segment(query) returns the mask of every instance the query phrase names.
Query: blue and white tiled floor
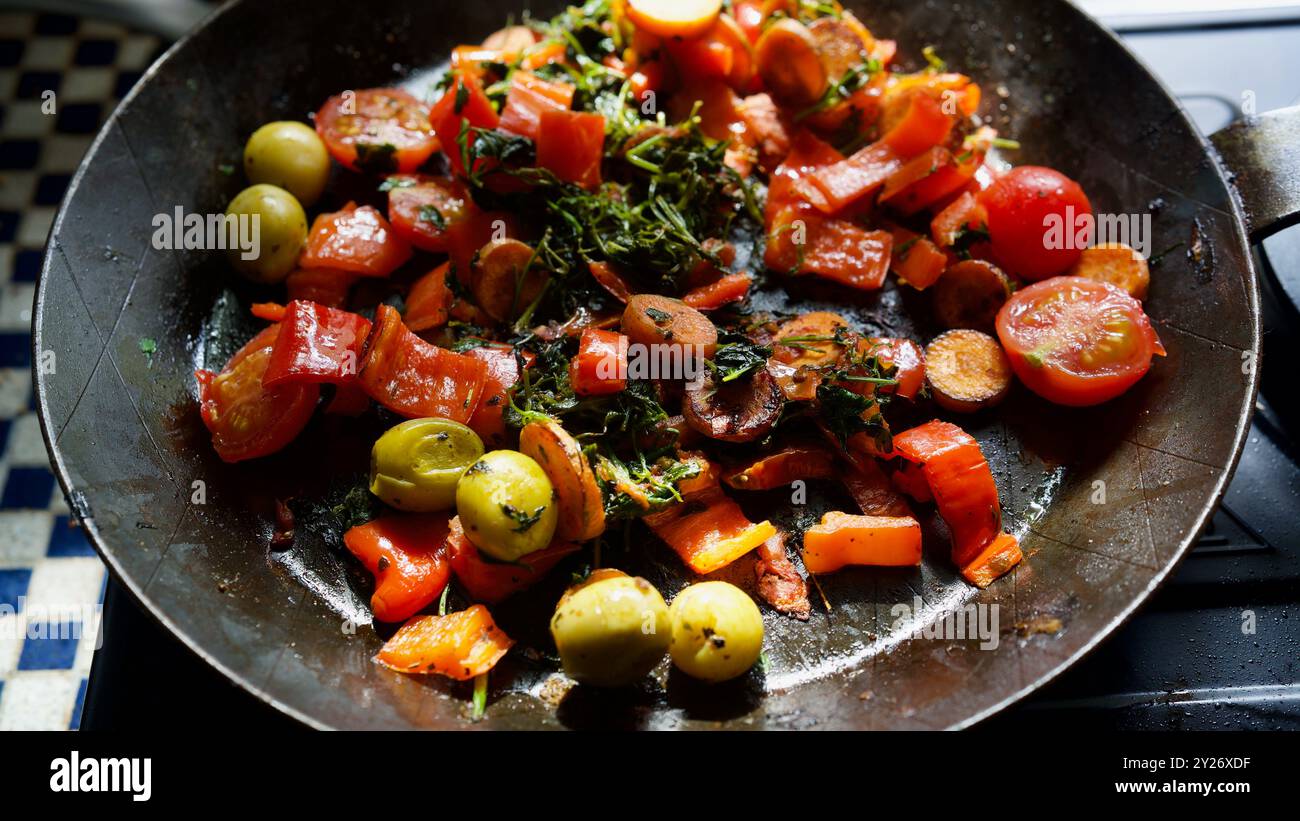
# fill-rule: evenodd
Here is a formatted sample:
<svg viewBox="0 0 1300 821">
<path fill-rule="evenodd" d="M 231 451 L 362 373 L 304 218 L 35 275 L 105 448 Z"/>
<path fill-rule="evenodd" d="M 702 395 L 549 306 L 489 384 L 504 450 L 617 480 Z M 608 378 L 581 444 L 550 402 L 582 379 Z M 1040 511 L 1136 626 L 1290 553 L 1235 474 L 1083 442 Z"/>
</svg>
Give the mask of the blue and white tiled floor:
<svg viewBox="0 0 1300 821">
<path fill-rule="evenodd" d="M 102 599 L 106 571 L 68 509 L 51 473 L 32 398 L 29 333 L 34 290 L 47 233 L 68 182 L 102 121 L 157 54 L 159 39 L 117 26 L 46 14 L 0 13 L 0 730 L 77 728 L 97 632 L 98 606 Z M 54 91 L 54 112 L 44 113 L 42 103 L 45 91 Z"/>
</svg>

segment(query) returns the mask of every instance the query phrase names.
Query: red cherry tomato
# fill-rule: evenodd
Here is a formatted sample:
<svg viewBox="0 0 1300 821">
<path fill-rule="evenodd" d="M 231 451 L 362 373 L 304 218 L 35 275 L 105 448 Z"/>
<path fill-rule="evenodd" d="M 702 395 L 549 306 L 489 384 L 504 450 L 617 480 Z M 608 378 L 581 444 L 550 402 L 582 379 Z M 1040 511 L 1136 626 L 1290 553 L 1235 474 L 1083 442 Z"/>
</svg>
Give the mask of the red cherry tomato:
<svg viewBox="0 0 1300 821">
<path fill-rule="evenodd" d="M 1125 392 L 1148 372 L 1153 354 L 1162 356 L 1166 353 L 1139 302 L 1113 285 L 1065 275 L 1043 281 L 1017 291 L 999 312 L 995 326 L 1014 372 L 1027 387 L 1048 400 L 1062 405 L 1086 406 L 1108 401 Z"/>
<path fill-rule="evenodd" d="M 987 213 L 987 222 L 995 261 L 1010 272 L 1028 280 L 1035 281 L 1062 274 L 1076 262 L 1083 250 L 1076 241 L 1076 233 L 1083 219 L 1092 214 L 1090 202 L 1078 183 L 1052 169 L 1033 166 L 1020 166 L 1006 173 L 979 195 L 979 201 Z M 1060 226 L 1055 232 L 1052 225 Z"/>
<path fill-rule="evenodd" d="M 434 253 L 446 253 L 449 249 L 448 231 L 465 217 L 474 207 L 460 183 L 449 178 L 406 175 L 389 178 L 388 216 L 395 234 L 417 248 Z"/>
<path fill-rule="evenodd" d="M 316 114 L 316 130 L 337 162 L 355 171 L 381 173 L 413 171 L 425 162 L 440 146 L 430 120 L 428 107 L 412 95 L 399 89 L 382 88 L 347 92 L 331 97 Z"/>
<path fill-rule="evenodd" d="M 236 353 L 219 374 L 201 370 L 195 373 L 199 384 L 201 417 L 212 435 L 214 448 L 223 461 L 236 462 L 259 457 L 278 451 L 291 442 L 307 424 L 314 411 L 320 391 L 318 384 L 288 384 L 269 389 L 263 387 L 263 379 L 281 326 L 277 324 L 266 328 Z"/>
</svg>

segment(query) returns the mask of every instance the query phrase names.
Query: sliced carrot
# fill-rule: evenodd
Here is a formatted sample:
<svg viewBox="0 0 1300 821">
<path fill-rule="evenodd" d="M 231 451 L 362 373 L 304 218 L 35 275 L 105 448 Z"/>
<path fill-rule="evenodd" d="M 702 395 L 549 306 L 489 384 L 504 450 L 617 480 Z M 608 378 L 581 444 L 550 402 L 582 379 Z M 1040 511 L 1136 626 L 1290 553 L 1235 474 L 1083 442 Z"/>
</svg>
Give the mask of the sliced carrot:
<svg viewBox="0 0 1300 821">
<path fill-rule="evenodd" d="M 626 9 L 627 17 L 637 28 L 660 37 L 676 37 L 689 38 L 701 36 L 714 25 L 722 9 L 722 0 L 628 0 Z"/>
<path fill-rule="evenodd" d="M 980 331 L 961 329 L 947 332 L 934 339 L 926 349 L 926 373 L 935 401 L 943 408 L 960 413 L 971 413 L 1000 403 L 1010 390 L 1013 376 L 1009 361 L 998 340 Z"/>
<path fill-rule="evenodd" d="M 279 303 L 267 302 L 263 303 L 254 303 L 249 310 L 257 318 L 272 322 L 281 322 L 285 318 L 287 310 L 286 306 Z"/>
<path fill-rule="evenodd" d="M 591 467 L 576 440 L 555 421 L 529 422 L 520 432 L 520 451 L 537 462 L 550 480 L 557 498 L 558 518 L 556 539 L 581 542 L 594 538 L 604 532 L 606 524 L 601 492 Z"/>
<path fill-rule="evenodd" d="M 676 552 L 693 571 L 699 574 L 707 574 L 723 568 L 753 550 L 776 533 L 776 529 L 768 520 L 755 524 L 748 519 L 738 505 L 716 487 L 701 493 L 684 505 L 679 505 L 664 512 L 676 513 L 675 517 L 667 520 L 663 518 L 647 519 L 653 531 Z M 695 512 L 685 512 L 688 506 Z"/>
<path fill-rule="evenodd" d="M 1005 532 L 998 535 L 980 554 L 961 569 L 962 574 L 970 583 L 982 588 L 988 587 L 992 582 L 1009 571 L 1024 558 L 1016 537 Z"/>
<path fill-rule="evenodd" d="M 384 645 L 376 657 L 378 662 L 395 671 L 416 674 L 436 673 L 458 680 L 468 680 L 491 670 L 514 643 L 496 624 L 487 608 L 480 604 L 475 604 L 466 610 L 441 616 L 429 615 L 412 619 L 401 627 Z"/>
<path fill-rule="evenodd" d="M 782 103 L 788 106 L 801 107 L 812 105 L 824 95 L 829 79 L 826 68 L 818 53 L 816 40 L 807 27 L 797 20 L 786 16 L 767 26 L 755 45 L 755 58 L 757 70 L 768 90 Z"/>
<path fill-rule="evenodd" d="M 717 349 L 717 328 L 705 315 L 680 300 L 653 294 L 640 294 L 630 298 L 621 319 L 621 329 L 633 343 L 649 346 L 659 345 L 682 349 L 685 356 L 697 352 L 710 359 Z"/>
<path fill-rule="evenodd" d="M 819 524 L 808 529 L 804 534 L 803 551 L 804 564 L 810 573 L 830 573 L 848 565 L 887 566 L 919 566 L 921 558 L 921 528 L 919 522 L 910 516 L 890 517 L 855 515 L 832 511 L 826 513 Z"/>
<path fill-rule="evenodd" d="M 992 474 L 976 440 L 956 425 L 936 420 L 894 435 L 893 448 L 901 457 L 920 464 L 942 517 L 948 525 L 953 544 L 952 557 L 958 568 L 966 567 L 1001 531 L 1001 510 Z"/>
<path fill-rule="evenodd" d="M 1107 243 L 1084 249 L 1078 261 L 1067 273 L 1096 281 L 1112 284 L 1126 291 L 1137 300 L 1145 300 L 1149 289 L 1150 273 L 1148 262 L 1142 254 L 1124 243 Z"/>
<path fill-rule="evenodd" d="M 519 240 L 507 238 L 492 241 L 482 248 L 474 265 L 471 286 L 476 302 L 492 318 L 499 321 L 513 319 L 526 309 L 540 293 L 548 278 L 547 273 L 530 264 L 535 262 L 534 249 Z"/>
<path fill-rule="evenodd" d="M 405 313 L 402 319 L 409 329 L 417 332 L 440 327 L 447 322 L 449 309 L 453 300 L 453 295 L 447 284 L 447 278 L 451 264 L 445 262 L 416 281 L 407 295 Z"/>
<path fill-rule="evenodd" d="M 1011 295 L 1011 281 L 997 266 L 982 260 L 969 259 L 960 261 L 950 266 L 930 290 L 931 306 L 936 320 L 945 328 L 963 328 L 991 332 L 998 312 Z"/>
<path fill-rule="evenodd" d="M 748 274 L 742 273 L 728 274 L 715 282 L 692 290 L 683 296 L 683 302 L 690 307 L 703 311 L 715 310 L 727 304 L 740 301 L 747 296 L 752 280 Z"/>
<path fill-rule="evenodd" d="M 788 485 L 793 481 L 814 478 L 827 478 L 835 475 L 835 457 L 831 451 L 818 445 L 804 445 L 785 448 L 776 453 L 763 456 L 732 472 L 723 479 L 731 487 L 744 490 L 767 490 Z"/>
</svg>

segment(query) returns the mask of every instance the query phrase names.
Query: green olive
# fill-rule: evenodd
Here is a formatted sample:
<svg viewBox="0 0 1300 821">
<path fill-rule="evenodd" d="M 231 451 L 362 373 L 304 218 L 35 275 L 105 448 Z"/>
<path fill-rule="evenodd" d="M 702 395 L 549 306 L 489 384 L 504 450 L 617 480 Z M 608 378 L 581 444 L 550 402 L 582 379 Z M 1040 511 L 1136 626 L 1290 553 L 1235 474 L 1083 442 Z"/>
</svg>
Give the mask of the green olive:
<svg viewBox="0 0 1300 821">
<path fill-rule="evenodd" d="M 370 491 L 392 507 L 413 512 L 433 512 L 451 508 L 455 502 L 457 484 L 465 470 L 483 455 L 484 448 L 481 439 L 468 427 L 452 420 L 437 418 L 411 419 L 395 426 L 383 434 L 374 444 L 371 456 Z"/>
<path fill-rule="evenodd" d="M 669 650 L 673 663 L 686 674 L 705 681 L 718 682 L 738 677 L 748 671 L 758 659 L 762 649 L 764 628 L 760 611 L 748 594 L 728 582 L 715 581 L 694 584 L 677 595 L 669 611 L 671 619 L 671 645 Z"/>
<path fill-rule="evenodd" d="M 554 490 L 548 476 L 534 460 L 516 451 L 498 450 L 487 453 L 467 469 L 457 485 L 455 497 L 457 509 L 467 538 L 482 551 L 501 561 L 516 561 L 527 554 L 546 548 L 554 535 L 558 516 Z"/>
<path fill-rule="evenodd" d="M 620 686 L 633 683 L 648 674 L 663 657 L 671 639 L 669 611 L 658 591 L 646 579 L 629 577 L 617 571 L 595 571 L 587 581 L 568 591 L 561 599 L 551 621 L 551 632 L 567 675 L 582 683 L 597 686 Z"/>
<path fill-rule="evenodd" d="M 313 129 L 303 123 L 291 121 L 279 121 L 266 124 L 255 131 L 249 139 L 244 149 L 244 168 L 250 182 L 274 184 L 290 192 L 305 206 L 310 206 L 318 200 L 326 186 L 330 169 L 330 159 L 324 143 Z"/>
<path fill-rule="evenodd" d="M 269 184 L 257 184 L 244 189 L 230 203 L 225 214 L 229 216 L 248 216 L 248 238 L 255 239 L 251 252 L 237 247 L 228 247 L 227 254 L 233 265 L 248 278 L 265 283 L 279 283 L 293 270 L 308 232 L 306 216 L 301 205 L 288 191 Z"/>
</svg>

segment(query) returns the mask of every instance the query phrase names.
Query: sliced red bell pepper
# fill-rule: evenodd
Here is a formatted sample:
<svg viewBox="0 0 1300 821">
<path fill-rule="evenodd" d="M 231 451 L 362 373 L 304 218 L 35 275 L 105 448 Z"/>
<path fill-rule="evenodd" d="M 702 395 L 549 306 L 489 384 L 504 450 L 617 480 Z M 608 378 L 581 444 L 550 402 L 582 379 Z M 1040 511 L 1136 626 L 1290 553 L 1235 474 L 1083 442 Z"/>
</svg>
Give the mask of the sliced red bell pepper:
<svg viewBox="0 0 1300 821">
<path fill-rule="evenodd" d="M 449 160 L 454 171 L 459 175 L 466 174 L 458 138 L 463 125 L 490 130 L 497 127 L 500 119 L 477 79 L 470 75 L 462 73 L 457 75 L 442 97 L 433 107 L 430 113 L 430 121 L 440 141 L 442 150 Z M 467 139 L 470 145 L 473 141 L 473 134 Z"/>
<path fill-rule="evenodd" d="M 404 514 L 385 516 L 348 530 L 343 537 L 344 546 L 375 576 L 375 589 L 371 599 L 372 612 L 377 620 L 385 622 L 402 622 L 435 601 L 441 594 L 450 577 L 450 567 L 444 548 L 450 517 L 446 514 Z"/>
<path fill-rule="evenodd" d="M 919 522 L 910 516 L 890 517 L 848 514 L 836 511 L 826 512 L 820 522 L 805 532 L 803 543 L 803 561 L 808 572 L 817 574 L 833 572 L 849 565 L 902 567 L 900 566 L 919 566 L 921 561 L 921 528 Z"/>
<path fill-rule="evenodd" d="M 288 305 L 263 380 L 263 387 L 272 388 L 281 384 L 304 383 L 324 383 L 341 384 L 355 381 L 362 348 L 369 333 L 371 323 L 360 315 L 296 299 Z"/>
<path fill-rule="evenodd" d="M 495 622 L 485 606 L 476 604 L 463 611 L 443 615 L 426 615 L 407 622 L 386 642 L 376 657 L 376 661 L 397 672 L 416 674 L 437 673 L 456 680 L 467 681 L 490 671 L 514 643 Z"/>
<path fill-rule="evenodd" d="M 500 117 L 499 125 L 501 129 L 536 141 L 539 136 L 542 113 L 549 110 L 567 111 L 571 108 L 576 87 L 567 83 L 544 80 L 527 71 L 516 71 L 512 76 L 510 89 Z"/>
<path fill-rule="evenodd" d="M 748 293 L 753 279 L 746 273 L 736 273 L 724 276 L 715 282 L 692 290 L 683 296 L 683 302 L 696 310 L 705 311 L 715 310 L 727 304 L 744 300 Z"/>
<path fill-rule="evenodd" d="M 271 322 L 276 323 L 280 322 L 284 319 L 287 308 L 284 305 L 272 302 L 255 303 L 251 306 L 250 311 L 255 317 Z"/>
<path fill-rule="evenodd" d="M 738 505 L 718 487 L 712 487 L 697 495 L 688 502 L 645 518 L 651 529 L 678 554 L 690 569 L 699 574 L 706 574 L 721 569 L 751 551 L 776 534 L 776 529 L 768 520 L 755 524 L 748 519 Z"/>
<path fill-rule="evenodd" d="M 285 281 L 288 300 L 308 300 L 331 308 L 341 308 L 346 305 L 351 287 L 358 278 L 356 274 L 330 269 L 315 269 L 299 268 L 290 273 Z"/>
<path fill-rule="evenodd" d="M 924 152 L 908 162 L 888 179 L 878 199 L 879 204 L 887 205 L 903 215 L 913 214 L 932 204 L 953 194 L 969 184 L 983 161 L 983 156 L 972 152 L 957 160 L 946 147 L 936 146 Z"/>
<path fill-rule="evenodd" d="M 302 268 L 323 268 L 372 277 L 386 277 L 408 260 L 412 253 L 410 246 L 393 232 L 391 225 L 378 210 L 370 206 L 357 207 L 354 203 L 349 203 L 342 211 L 320 214 L 313 223 L 300 259 Z"/>
<path fill-rule="evenodd" d="M 901 159 L 908 160 L 934 146 L 946 143 L 955 123 L 955 118 L 945 113 L 941 103 L 930 94 L 919 92 L 911 95 L 911 101 L 902 119 L 887 132 L 878 143 L 890 147 Z"/>
<path fill-rule="evenodd" d="M 601 166 L 605 133 L 605 120 L 602 114 L 549 109 L 541 112 L 536 155 L 537 165 L 553 172 L 561 179 L 591 190 L 601 184 Z"/>
<path fill-rule="evenodd" d="M 933 242 L 927 238 L 901 227 L 893 227 L 892 232 L 894 241 L 890 267 L 899 278 L 915 289 L 923 290 L 934 284 L 946 269 L 949 263 L 949 257 Z"/>
<path fill-rule="evenodd" d="M 982 207 L 978 202 L 975 195 L 968 191 L 964 193 L 931 220 L 931 234 L 934 241 L 941 249 L 951 247 L 963 230 L 978 228 L 987 221 Z"/>
<path fill-rule="evenodd" d="M 908 460 L 920 464 L 941 516 L 947 524 L 952 537 L 954 564 L 963 569 L 982 552 L 1001 532 L 1001 510 L 996 486 L 990 469 L 976 440 L 956 425 L 936 420 L 895 435 L 893 439 L 894 452 Z"/>
<path fill-rule="evenodd" d="M 627 385 L 629 338 L 621 333 L 593 328 L 585 328 L 580 338 L 578 355 L 570 362 L 570 381 L 575 393 L 584 396 L 610 395 L 625 390 Z"/>
<path fill-rule="evenodd" d="M 1012 535 L 1004 532 L 1000 534 L 977 556 L 961 569 L 962 575 L 971 583 L 981 588 L 987 587 L 995 580 L 1009 571 L 1022 560 L 1023 555 L 1016 538 Z"/>
<path fill-rule="evenodd" d="M 467 350 L 463 355 L 483 362 L 487 368 L 482 396 L 467 424 L 488 446 L 499 447 L 507 444 L 507 428 L 504 418 L 504 411 L 508 404 L 508 392 L 518 383 L 520 372 L 514 349 L 507 345 L 488 345 Z"/>
<path fill-rule="evenodd" d="M 887 275 L 892 246 L 892 237 L 889 232 L 869 230 L 847 220 L 824 217 L 808 209 L 791 207 L 774 219 L 769 231 L 764 261 L 769 268 L 796 274 L 810 273 L 862 290 L 876 290 L 882 286 Z"/>
<path fill-rule="evenodd" d="M 793 138 L 790 151 L 770 177 L 765 213 L 770 229 L 771 218 L 787 206 L 804 200 L 801 191 L 800 181 L 820 169 L 836 164 L 844 159 L 841 153 L 806 130 L 800 129 Z M 815 197 L 822 199 L 819 191 L 814 189 Z"/>
<path fill-rule="evenodd" d="M 839 214 L 865 200 L 882 187 L 887 179 L 901 167 L 904 158 L 890 145 L 881 141 L 863 148 L 849 157 L 814 172 L 799 184 L 799 189 L 804 198 L 824 214 Z"/>
<path fill-rule="evenodd" d="M 410 330 L 417 332 L 440 327 L 447 322 L 453 295 L 447 284 L 451 263 L 445 262 L 420 278 L 413 284 L 406 297 L 406 311 L 402 319 Z"/>
<path fill-rule="evenodd" d="M 736 489 L 760 491 L 787 486 L 797 480 L 833 477 L 836 472 L 834 453 L 825 447 L 813 444 L 789 446 L 775 453 L 762 456 L 739 467 L 724 477 L 726 484 Z"/>
<path fill-rule="evenodd" d="M 369 396 L 394 412 L 409 418 L 440 417 L 466 423 L 476 410 L 485 385 L 487 367 L 482 361 L 440 348 L 422 340 L 404 325 L 398 312 L 390 306 L 382 304 L 376 309 L 375 319 L 362 356 L 358 378 Z"/>
<path fill-rule="evenodd" d="M 473 601 L 494 604 L 536 584 L 565 557 L 579 550 L 580 546 L 574 543 L 555 543 L 540 551 L 528 554 L 516 562 L 502 562 L 487 558 L 465 537 L 458 516 L 452 520 L 446 542 L 451 569 L 460 585 Z"/>
</svg>

